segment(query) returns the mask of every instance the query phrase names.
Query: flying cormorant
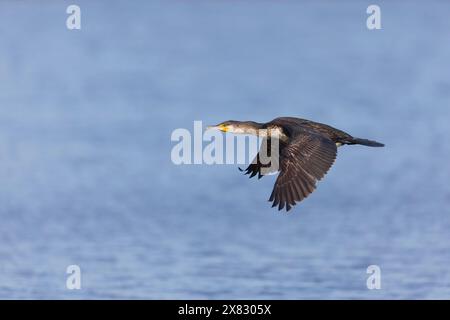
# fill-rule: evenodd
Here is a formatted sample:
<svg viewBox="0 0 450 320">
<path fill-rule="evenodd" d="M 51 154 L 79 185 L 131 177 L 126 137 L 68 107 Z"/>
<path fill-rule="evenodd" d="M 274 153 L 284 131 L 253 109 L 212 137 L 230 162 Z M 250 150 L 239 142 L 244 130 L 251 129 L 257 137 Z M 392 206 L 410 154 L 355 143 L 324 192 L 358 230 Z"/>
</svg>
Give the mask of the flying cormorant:
<svg viewBox="0 0 450 320">
<path fill-rule="evenodd" d="M 314 191 L 317 181 L 321 180 L 333 164 L 337 154 L 337 147 L 344 145 L 352 145 L 356 144 L 373 147 L 383 147 L 384 144 L 371 140 L 356 138 L 342 131 L 328 125 L 294 117 L 280 117 L 266 123 L 259 123 L 251 121 L 238 121 L 230 120 L 208 128 L 236 134 L 249 134 L 264 137 L 259 152 L 253 161 L 245 170 L 239 169 L 253 178 L 258 173 L 258 179 L 267 174 L 280 171 L 269 199 L 273 203 L 272 207 L 278 206 L 278 210 L 285 208 L 288 212 L 297 202 L 301 201 Z M 272 149 L 271 145 L 278 145 L 278 157 L 271 157 Z M 262 161 L 262 154 L 269 160 Z M 275 171 L 271 166 L 276 162 Z M 275 138 L 277 143 L 273 143 Z"/>
</svg>

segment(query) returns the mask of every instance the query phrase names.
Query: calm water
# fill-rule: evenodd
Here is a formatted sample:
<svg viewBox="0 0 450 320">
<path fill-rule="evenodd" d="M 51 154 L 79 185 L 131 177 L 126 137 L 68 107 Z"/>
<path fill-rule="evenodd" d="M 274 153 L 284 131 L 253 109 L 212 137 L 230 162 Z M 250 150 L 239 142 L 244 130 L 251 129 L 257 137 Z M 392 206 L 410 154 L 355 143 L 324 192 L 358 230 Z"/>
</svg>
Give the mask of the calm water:
<svg viewBox="0 0 450 320">
<path fill-rule="evenodd" d="M 129 298 L 233 298 L 261 299 L 338 298 L 450 298 L 450 143 L 450 66 L 450 4 L 439 1 L 423 5 L 407 2 L 381 2 L 383 30 L 369 31 L 365 26 L 367 3 L 346 2 L 338 4 L 282 2 L 184 2 L 77 1 L 82 10 L 82 31 L 70 31 L 65 28 L 66 8 L 72 1 L 1 1 L 0 10 L 0 298 L 80 299 Z M 340 149 L 338 160 L 315 193 L 288 215 L 272 210 L 268 202 L 275 176 L 254 181 L 241 176 L 235 165 L 172 165 L 170 133 L 177 128 L 192 128 L 194 119 L 209 124 L 229 119 L 264 121 L 283 115 L 297 116 L 328 123 L 355 135 L 385 142 L 387 148 L 376 149 L 354 146 Z M 82 270 L 82 290 L 66 290 L 66 266 L 77 263 Z M 366 289 L 366 267 L 373 264 L 381 266 L 382 290 Z"/>
</svg>

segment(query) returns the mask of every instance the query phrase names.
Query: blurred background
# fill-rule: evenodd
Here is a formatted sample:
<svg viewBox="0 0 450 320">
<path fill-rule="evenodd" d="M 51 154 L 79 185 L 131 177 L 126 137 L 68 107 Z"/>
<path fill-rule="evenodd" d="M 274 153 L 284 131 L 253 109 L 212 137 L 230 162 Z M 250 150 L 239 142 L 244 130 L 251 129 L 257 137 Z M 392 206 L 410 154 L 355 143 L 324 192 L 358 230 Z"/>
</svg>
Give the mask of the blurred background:
<svg viewBox="0 0 450 320">
<path fill-rule="evenodd" d="M 74 1 L 8 1 L 0 3 L 0 298 L 82 299 L 361 299 L 450 298 L 450 169 L 448 163 L 450 156 L 450 79 L 449 68 L 450 46 L 450 2 L 376 1 L 381 8 L 382 30 L 368 30 L 366 25 L 368 1 L 80 1 L 74 2 L 81 7 L 81 30 L 66 29 L 67 7 Z M 174 165 L 170 159 L 172 131 L 177 128 L 193 129 L 193 120 L 202 120 L 205 125 L 232 119 L 265 122 L 279 116 L 295 116 L 326 123 L 359 137 L 379 140 L 387 145 L 383 150 L 358 146 L 340 148 L 337 162 L 312 195 L 288 214 L 276 212 L 267 201 L 276 176 L 265 177 L 259 181 L 242 176 L 235 165 Z M 72 264 L 81 266 L 81 290 L 66 289 L 66 267 Z M 366 268 L 373 263 L 381 268 L 381 290 L 366 289 Z"/>
</svg>

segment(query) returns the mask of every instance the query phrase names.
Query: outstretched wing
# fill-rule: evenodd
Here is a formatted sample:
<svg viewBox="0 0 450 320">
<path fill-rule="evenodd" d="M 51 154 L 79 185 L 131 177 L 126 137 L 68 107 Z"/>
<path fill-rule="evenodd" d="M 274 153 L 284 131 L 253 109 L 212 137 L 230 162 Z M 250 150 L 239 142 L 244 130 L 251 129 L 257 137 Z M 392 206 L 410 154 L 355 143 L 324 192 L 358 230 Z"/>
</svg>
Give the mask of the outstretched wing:
<svg viewBox="0 0 450 320">
<path fill-rule="evenodd" d="M 245 170 L 239 169 L 239 170 L 243 171 L 245 175 L 250 174 L 249 178 L 251 178 L 258 174 L 258 179 L 265 175 L 272 173 L 277 172 L 279 168 L 278 162 L 278 158 L 280 158 L 275 155 L 279 152 L 274 153 L 275 157 L 272 157 L 272 147 L 278 147 L 280 142 L 278 139 L 274 138 L 265 138 L 262 142 L 261 146 L 258 153 L 249 166 Z M 272 139 L 275 143 L 272 143 Z"/>
<path fill-rule="evenodd" d="M 323 178 L 335 161 L 337 153 L 337 148 L 334 142 L 326 137 L 312 131 L 308 131 L 295 137 L 290 143 L 280 150 L 280 173 L 276 181 L 271 195 L 269 201 L 273 201 L 273 207 L 278 205 L 278 209 L 281 210 L 285 207 L 288 212 L 298 201 L 301 201 L 314 191 L 317 181 Z"/>
</svg>

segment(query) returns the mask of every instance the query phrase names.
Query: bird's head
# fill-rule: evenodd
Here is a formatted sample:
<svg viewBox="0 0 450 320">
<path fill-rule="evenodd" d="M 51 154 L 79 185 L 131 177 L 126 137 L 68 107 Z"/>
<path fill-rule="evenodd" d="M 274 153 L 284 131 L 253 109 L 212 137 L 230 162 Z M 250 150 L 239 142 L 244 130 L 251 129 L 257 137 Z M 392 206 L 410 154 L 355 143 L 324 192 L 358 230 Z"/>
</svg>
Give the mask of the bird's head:
<svg viewBox="0 0 450 320">
<path fill-rule="evenodd" d="M 236 134 L 240 134 L 253 133 L 257 130 L 261 128 L 261 124 L 251 121 L 239 121 L 229 120 L 214 126 L 209 126 L 208 125 L 207 130 L 212 129 L 217 129 L 223 132 L 227 132 Z"/>
</svg>

